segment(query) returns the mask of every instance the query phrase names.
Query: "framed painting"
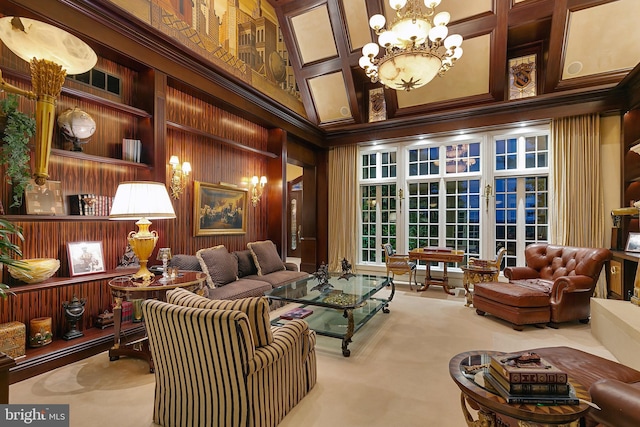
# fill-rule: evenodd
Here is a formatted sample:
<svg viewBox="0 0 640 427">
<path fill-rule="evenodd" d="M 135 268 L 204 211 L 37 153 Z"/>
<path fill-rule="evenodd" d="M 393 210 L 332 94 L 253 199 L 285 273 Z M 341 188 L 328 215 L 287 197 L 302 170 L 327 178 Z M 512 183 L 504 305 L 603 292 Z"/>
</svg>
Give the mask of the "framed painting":
<svg viewBox="0 0 640 427">
<path fill-rule="evenodd" d="M 67 247 L 70 275 L 75 276 L 103 272 L 105 271 L 102 243 L 101 241 L 80 241 L 78 242 L 68 242 Z"/>
<path fill-rule="evenodd" d="M 25 197 L 26 213 L 30 215 L 65 215 L 64 205 L 62 197 L 61 182 L 57 181 L 47 181 L 42 185 L 36 185 L 33 178 L 25 191 Z"/>
<path fill-rule="evenodd" d="M 636 232 L 630 232 L 628 238 L 627 243 L 625 249 L 626 252 L 640 252 L 640 233 Z"/>
<path fill-rule="evenodd" d="M 194 181 L 194 207 L 193 214 L 194 236 L 241 234 L 246 233 L 247 191 L 229 186 L 212 184 Z"/>
</svg>

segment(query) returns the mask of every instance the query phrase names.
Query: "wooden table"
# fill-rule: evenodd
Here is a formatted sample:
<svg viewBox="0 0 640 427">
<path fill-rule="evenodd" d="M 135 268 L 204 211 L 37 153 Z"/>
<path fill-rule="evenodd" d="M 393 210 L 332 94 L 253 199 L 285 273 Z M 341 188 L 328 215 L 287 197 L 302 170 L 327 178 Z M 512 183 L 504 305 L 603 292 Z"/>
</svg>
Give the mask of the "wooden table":
<svg viewBox="0 0 640 427">
<path fill-rule="evenodd" d="M 455 294 L 449 290 L 447 270 L 447 263 L 452 262 L 458 263 L 462 261 L 464 257 L 464 253 L 461 251 L 433 251 L 421 248 L 417 248 L 409 252 L 409 260 L 417 260 L 426 261 L 426 274 L 424 283 L 422 287 L 418 288 L 418 292 L 424 291 L 428 289 L 430 285 L 435 285 L 442 286 L 443 290 L 448 294 L 453 295 Z M 442 279 L 436 279 L 431 277 L 430 262 L 443 262 L 444 264 Z"/>
<path fill-rule="evenodd" d="M 460 267 L 463 271 L 463 284 L 465 291 L 466 302 L 465 306 L 469 307 L 472 303 L 472 295 L 469 289 L 469 284 L 474 284 L 482 282 L 494 282 L 498 280 L 499 270 L 498 268 L 491 266 L 467 265 Z"/>
<path fill-rule="evenodd" d="M 118 360 L 120 356 L 126 356 L 144 359 L 149 363 L 150 372 L 154 373 L 154 366 L 148 343 L 148 336 L 126 343 L 121 343 L 122 305 L 123 300 L 140 302 L 144 299 L 157 299 L 165 301 L 166 291 L 177 288 L 182 288 L 202 295 L 206 278 L 206 274 L 202 272 L 188 271 L 181 271 L 176 278 L 163 282 L 161 276 L 156 276 L 153 282 L 146 284 L 140 282 L 132 281 L 129 276 L 123 276 L 112 279 L 109 283 L 114 301 L 114 345 L 109 351 L 109 357 L 111 361 Z M 142 320 L 140 311 L 137 322 Z"/>
<path fill-rule="evenodd" d="M 578 398 L 582 399 L 579 405 L 542 405 L 519 403 L 508 404 L 502 397 L 484 384 L 483 375 L 489 364 L 491 355 L 505 354 L 493 351 L 470 351 L 454 356 L 449 363 L 449 370 L 452 378 L 461 391 L 460 400 L 465 421 L 469 427 L 491 427 L 514 426 L 543 427 L 578 427 L 581 419 L 589 409 L 590 396 L 587 389 L 573 380 L 569 371 L 569 381 L 573 387 Z M 467 407 L 467 400 L 472 408 L 478 408 L 478 419 L 474 420 Z"/>
</svg>

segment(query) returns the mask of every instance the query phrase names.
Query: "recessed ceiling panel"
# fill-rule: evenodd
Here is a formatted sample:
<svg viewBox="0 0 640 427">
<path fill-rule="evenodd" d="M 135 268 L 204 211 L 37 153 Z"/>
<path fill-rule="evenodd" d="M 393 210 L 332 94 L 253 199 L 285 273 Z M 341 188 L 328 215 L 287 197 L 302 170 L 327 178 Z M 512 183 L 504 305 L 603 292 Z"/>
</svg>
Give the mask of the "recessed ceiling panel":
<svg viewBox="0 0 640 427">
<path fill-rule="evenodd" d="M 640 60 L 640 27 L 637 20 L 640 15 L 640 0 L 621 0 L 570 13 L 565 52 L 562 79 L 567 79 L 633 68 Z"/>
<path fill-rule="evenodd" d="M 331 58 L 337 56 L 337 50 L 326 4 L 325 4 L 291 18 L 291 26 L 293 30 L 293 35 L 296 40 L 300 55 L 303 64 L 307 64 L 316 61 Z"/>
<path fill-rule="evenodd" d="M 352 117 L 347 93 L 346 86 L 342 72 L 338 72 L 313 78 L 308 80 L 309 87 L 316 109 L 320 123 L 326 123 L 344 120 Z"/>
<path fill-rule="evenodd" d="M 455 65 L 441 77 L 436 76 L 433 80 L 421 88 L 410 91 L 397 91 L 398 107 L 402 108 L 482 94 L 489 93 L 490 61 L 490 34 L 464 40 L 462 44 L 464 51 L 463 55 Z"/>
<path fill-rule="evenodd" d="M 366 2 L 365 0 L 343 0 L 342 2 L 351 46 L 350 47 L 352 51 L 360 49 L 367 43 L 371 42 L 370 30 L 367 13 Z"/>
</svg>

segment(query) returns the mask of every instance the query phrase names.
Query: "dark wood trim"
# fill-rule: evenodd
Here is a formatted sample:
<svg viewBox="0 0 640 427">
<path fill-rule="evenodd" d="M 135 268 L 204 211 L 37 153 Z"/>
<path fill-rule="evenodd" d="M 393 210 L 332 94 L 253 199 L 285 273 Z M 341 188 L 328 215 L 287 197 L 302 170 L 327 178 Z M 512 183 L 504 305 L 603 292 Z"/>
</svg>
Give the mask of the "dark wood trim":
<svg viewBox="0 0 640 427">
<path fill-rule="evenodd" d="M 51 154 L 53 155 L 80 160 L 86 160 L 101 163 L 125 166 L 144 169 L 153 169 L 153 167 L 145 163 L 133 162 L 120 159 L 93 155 L 80 152 L 51 148 Z"/>
<path fill-rule="evenodd" d="M 116 277 L 129 275 L 136 272 L 138 268 L 123 268 L 123 269 L 107 271 L 108 272 L 76 276 L 74 277 L 53 277 L 42 282 L 31 284 L 15 285 L 11 287 L 11 291 L 15 294 L 25 293 L 63 286 L 84 283 L 90 281 L 95 281 L 105 279 L 110 279 Z"/>
</svg>

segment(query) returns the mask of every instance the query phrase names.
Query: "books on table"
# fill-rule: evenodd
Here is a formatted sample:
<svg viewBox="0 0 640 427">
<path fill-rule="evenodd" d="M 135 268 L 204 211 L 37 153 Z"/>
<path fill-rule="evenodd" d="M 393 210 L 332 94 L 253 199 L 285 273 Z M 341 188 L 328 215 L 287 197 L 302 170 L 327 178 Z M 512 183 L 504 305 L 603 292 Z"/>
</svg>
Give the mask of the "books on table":
<svg viewBox="0 0 640 427">
<path fill-rule="evenodd" d="M 293 309 L 279 316 L 283 319 L 289 320 L 298 319 L 302 319 L 307 317 L 313 313 L 313 310 L 305 308 L 299 307 L 294 309 Z"/>
<path fill-rule="evenodd" d="M 579 404 L 579 400 L 576 396 L 575 391 L 568 381 L 568 376 L 566 372 L 555 367 L 534 353 L 515 353 L 498 356 L 492 356 L 488 368 L 484 373 L 485 384 L 505 399 L 507 403 L 517 403 L 551 405 L 574 405 Z"/>
</svg>

